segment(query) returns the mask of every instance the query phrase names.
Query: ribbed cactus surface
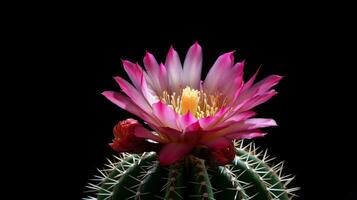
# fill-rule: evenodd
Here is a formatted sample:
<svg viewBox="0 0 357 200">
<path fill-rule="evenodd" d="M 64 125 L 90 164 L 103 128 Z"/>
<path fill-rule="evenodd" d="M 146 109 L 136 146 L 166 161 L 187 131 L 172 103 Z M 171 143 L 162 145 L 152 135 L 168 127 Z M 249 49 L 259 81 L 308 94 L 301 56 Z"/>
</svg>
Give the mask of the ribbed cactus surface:
<svg viewBox="0 0 357 200">
<path fill-rule="evenodd" d="M 274 164 L 271 158 L 267 155 L 267 151 L 261 151 L 252 143 L 244 146 L 242 142 L 236 145 L 236 156 L 232 164 L 224 166 L 213 166 L 206 164 L 204 160 L 198 158 L 193 156 L 187 156 L 184 159 L 169 166 L 161 166 L 155 153 L 131 154 L 122 154 L 113 161 L 106 165 L 106 169 L 100 170 L 100 175 L 95 176 L 91 183 L 87 186 L 91 192 L 94 192 L 94 196 L 90 196 L 84 199 L 113 200 L 151 200 L 155 199 L 176 200 L 194 199 L 201 200 L 242 200 L 255 199 L 259 200 L 274 199 L 281 199 L 279 200 L 291 199 L 295 196 L 294 192 L 299 188 L 288 188 L 288 184 L 293 180 L 294 176 L 282 174 L 283 162 Z"/>
</svg>

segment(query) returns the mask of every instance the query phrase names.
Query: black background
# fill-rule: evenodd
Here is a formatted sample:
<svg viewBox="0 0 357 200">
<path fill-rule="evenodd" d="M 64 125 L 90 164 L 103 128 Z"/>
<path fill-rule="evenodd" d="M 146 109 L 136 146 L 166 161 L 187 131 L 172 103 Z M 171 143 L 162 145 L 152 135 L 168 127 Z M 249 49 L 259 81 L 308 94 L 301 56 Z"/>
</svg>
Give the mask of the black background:
<svg viewBox="0 0 357 200">
<path fill-rule="evenodd" d="M 286 171 L 297 176 L 293 185 L 303 188 L 298 193 L 302 199 L 353 199 L 356 178 L 353 161 L 353 118 L 346 113 L 353 114 L 353 76 L 352 69 L 354 64 L 349 62 L 354 52 L 347 49 L 354 42 L 348 37 L 352 35 L 348 13 L 337 15 L 334 11 L 338 8 L 309 7 L 294 5 L 273 10 L 263 7 L 247 11 L 242 7 L 227 4 L 222 6 L 198 7 L 168 5 L 164 8 L 154 9 L 143 5 L 139 8 L 135 5 L 120 5 L 107 10 L 94 5 L 69 6 L 55 11 L 50 9 L 40 13 L 33 13 L 34 17 L 22 20 L 24 27 L 18 37 L 24 41 L 22 53 L 31 54 L 28 59 L 35 62 L 21 70 L 21 74 L 31 80 L 21 87 L 20 105 L 25 96 L 29 111 L 25 121 L 31 121 L 30 125 L 35 125 L 34 135 L 23 136 L 42 145 L 30 145 L 39 159 L 33 158 L 33 163 L 41 163 L 41 167 L 33 166 L 36 175 L 44 175 L 44 182 L 51 181 L 45 193 L 63 195 L 69 199 L 78 199 L 85 196 L 84 187 L 90 177 L 105 163 L 105 158 L 114 154 L 108 145 L 112 138 L 112 127 L 117 121 L 133 116 L 113 105 L 100 94 L 103 90 L 120 90 L 112 77 L 118 75 L 126 77 L 120 59 L 126 59 L 141 63 L 146 50 L 154 54 L 159 61 L 164 62 L 169 46 L 173 45 L 183 59 L 189 47 L 197 40 L 203 49 L 203 77 L 219 55 L 232 50 L 236 50 L 235 57 L 237 61 L 246 59 L 245 78 L 250 77 L 261 64 L 262 68 L 258 80 L 270 74 L 284 75 L 284 78 L 276 88 L 279 93 L 268 102 L 256 109 L 261 117 L 274 118 L 279 123 L 279 127 L 267 129 L 269 133 L 266 137 L 254 140 L 261 146 L 269 149 L 271 154 L 286 162 Z M 37 114 L 41 117 L 30 119 Z"/>
</svg>

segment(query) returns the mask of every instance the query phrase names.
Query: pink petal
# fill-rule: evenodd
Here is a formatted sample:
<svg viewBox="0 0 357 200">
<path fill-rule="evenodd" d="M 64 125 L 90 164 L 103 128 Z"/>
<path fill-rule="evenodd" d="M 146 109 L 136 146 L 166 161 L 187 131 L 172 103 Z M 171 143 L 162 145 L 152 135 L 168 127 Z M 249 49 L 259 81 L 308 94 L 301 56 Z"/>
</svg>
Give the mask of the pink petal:
<svg viewBox="0 0 357 200">
<path fill-rule="evenodd" d="M 187 127 L 186 128 L 183 133 L 181 139 L 182 142 L 196 145 L 199 141 L 201 139 L 203 131 L 202 130 L 200 126 L 198 121 L 196 121 L 196 122 L 192 124 Z"/>
<path fill-rule="evenodd" d="M 172 91 L 170 92 L 177 92 L 183 87 L 182 80 L 182 74 L 183 72 L 181 62 L 179 57 L 176 51 L 171 47 L 167 55 L 165 65 L 167 69 L 168 81 L 169 87 L 170 87 Z"/>
<path fill-rule="evenodd" d="M 184 133 L 191 132 L 201 132 L 202 130 L 201 125 L 200 127 L 199 121 L 197 121 L 191 124 L 185 128 Z"/>
<path fill-rule="evenodd" d="M 236 139 L 236 140 L 243 139 L 251 139 L 257 137 L 262 137 L 266 134 L 261 131 L 262 130 L 257 129 L 255 130 L 243 131 L 230 134 L 229 134 L 224 137 L 231 140 Z"/>
<path fill-rule="evenodd" d="M 206 133 L 204 137 L 203 135 L 202 141 L 210 141 L 216 138 L 220 137 L 234 133 L 242 131 L 247 131 L 255 129 L 273 126 L 277 125 L 275 121 L 272 119 L 256 118 L 252 118 L 239 123 L 234 123 L 227 127 L 223 128 L 220 130 L 212 131 L 207 134 Z"/>
<path fill-rule="evenodd" d="M 237 101 L 238 102 L 240 102 L 246 99 L 254 97 L 255 95 L 259 95 L 264 93 L 271 89 L 274 86 L 279 83 L 279 82 L 282 78 L 281 76 L 275 75 L 270 75 L 252 86 L 252 87 L 245 89 L 239 97 Z"/>
<path fill-rule="evenodd" d="M 252 89 L 254 88 L 258 88 L 258 94 L 261 94 L 267 91 L 274 86 L 279 83 L 279 81 L 284 77 L 276 75 L 275 75 L 271 75 L 269 76 L 255 84 L 256 85 L 253 85 Z"/>
<path fill-rule="evenodd" d="M 141 91 L 144 96 L 150 105 L 151 105 L 159 101 L 158 97 L 156 96 L 154 91 L 149 87 L 148 86 L 146 79 L 144 75 L 145 74 L 142 74 L 141 79 L 140 85 Z"/>
<path fill-rule="evenodd" d="M 165 141 L 170 141 L 168 142 L 174 143 L 182 141 L 182 132 L 183 131 L 174 129 L 167 127 L 163 127 L 163 125 L 156 125 L 149 123 L 148 124 L 149 126 L 163 137 Z"/>
<path fill-rule="evenodd" d="M 114 78 L 117 82 L 125 94 L 127 94 L 134 103 L 138 105 L 141 109 L 148 113 L 150 113 L 152 109 L 151 108 L 146 100 L 141 93 L 132 86 L 132 85 L 122 78 L 118 76 L 119 77 L 114 77 Z"/>
<path fill-rule="evenodd" d="M 153 110 L 153 114 L 164 124 L 164 126 L 172 128 L 178 130 L 180 130 L 179 126 L 178 128 L 178 123 L 179 115 L 170 107 L 163 103 L 164 102 L 159 101 L 159 102 L 153 104 L 152 106 Z"/>
<path fill-rule="evenodd" d="M 156 135 L 147 129 L 143 127 L 140 126 L 135 128 L 135 133 L 134 131 L 135 136 L 142 138 L 148 139 L 161 143 L 165 143 L 168 141 L 165 141 L 157 135 Z"/>
<path fill-rule="evenodd" d="M 225 123 L 230 122 L 231 122 L 235 123 L 240 122 L 247 119 L 252 117 L 256 115 L 256 112 L 252 111 L 247 111 L 245 112 L 239 113 L 232 116 L 228 119 L 225 122 Z"/>
<path fill-rule="evenodd" d="M 242 87 L 239 92 L 240 93 L 236 93 L 231 105 L 233 106 L 231 107 L 235 107 L 240 103 L 245 100 L 245 96 L 247 95 L 243 94 L 252 86 L 256 78 L 256 77 L 260 70 L 260 67 L 259 67 L 252 77 L 247 81 L 249 82 L 243 83 Z"/>
<path fill-rule="evenodd" d="M 276 122 L 272 119 L 260 118 L 251 118 L 253 119 L 248 119 L 240 123 L 236 123 L 220 131 L 225 132 L 225 134 L 230 133 L 241 131 L 250 130 L 261 128 L 263 128 L 273 126 L 277 126 Z"/>
<path fill-rule="evenodd" d="M 234 58 L 233 53 L 235 52 L 230 52 L 222 55 L 218 58 L 212 67 L 209 71 L 204 82 L 204 87 L 205 91 L 209 93 L 213 93 L 216 92 L 217 88 L 221 88 L 222 84 L 226 85 L 227 84 L 227 80 L 222 78 L 222 77 L 226 77 L 230 74 L 232 66 L 233 66 Z"/>
<path fill-rule="evenodd" d="M 156 93 L 150 89 L 147 85 L 147 84 L 144 74 L 145 76 L 145 73 L 140 66 L 140 65 L 136 63 L 136 64 L 130 62 L 130 61 L 122 60 L 124 68 L 137 90 L 141 91 L 144 96 L 149 103 L 150 105 L 158 101 L 158 99 L 156 95 L 153 95 Z"/>
<path fill-rule="evenodd" d="M 169 143 L 171 144 L 166 144 L 161 150 L 159 153 L 159 156 L 160 164 L 165 165 L 169 165 L 181 159 L 186 155 L 192 150 L 194 146 L 189 144 L 181 143 Z"/>
<path fill-rule="evenodd" d="M 231 71 L 228 76 L 229 77 L 221 77 L 224 79 L 229 83 L 229 87 L 228 88 L 227 83 L 222 85 L 221 84 L 221 88 L 218 89 L 222 91 L 222 92 L 227 98 L 228 102 L 234 102 L 238 95 L 239 95 L 244 83 L 243 81 L 243 77 L 244 61 L 236 63 L 232 68 Z"/>
<path fill-rule="evenodd" d="M 154 119 L 141 109 L 128 98 L 128 97 L 121 94 L 117 92 L 110 91 L 106 91 L 101 94 L 103 95 L 109 100 L 121 108 L 126 110 L 135 115 L 148 122 L 150 122 L 154 124 L 158 124 L 157 123 Z"/>
<path fill-rule="evenodd" d="M 200 126 L 205 130 L 210 126 L 208 125 L 210 125 L 216 120 L 217 120 L 215 116 L 209 116 L 207 117 L 206 117 L 199 119 Z"/>
<path fill-rule="evenodd" d="M 160 63 L 160 64 L 159 68 L 160 66 L 159 74 L 158 78 L 161 85 L 161 87 L 162 89 L 167 91 L 168 89 L 168 81 L 167 72 L 166 68 L 164 64 Z"/>
<path fill-rule="evenodd" d="M 278 93 L 274 90 L 272 90 L 270 91 L 265 93 L 261 95 L 258 95 L 249 100 L 245 103 L 243 105 L 239 111 L 241 112 L 252 109 L 253 108 L 267 101 L 275 95 Z"/>
<path fill-rule="evenodd" d="M 256 78 L 256 77 L 260 70 L 260 66 L 255 73 L 249 80 L 247 83 L 245 83 L 243 88 L 242 91 L 245 91 L 252 86 Z"/>
<path fill-rule="evenodd" d="M 273 75 L 266 78 L 249 88 L 244 88 L 247 86 L 245 85 L 237 99 L 231 106 L 235 109 L 231 112 L 231 116 L 234 113 L 239 112 L 250 109 L 268 100 L 277 93 L 273 90 L 268 91 L 269 89 L 275 85 L 280 81 L 282 77 L 277 75 Z M 243 105 L 244 106 L 246 107 L 242 110 Z M 231 117 L 228 114 L 227 118 Z"/>
<path fill-rule="evenodd" d="M 143 72 L 142 68 L 138 65 L 126 60 L 122 60 L 122 61 L 124 68 L 133 84 L 137 89 L 140 89 L 141 82 L 142 80 Z"/>
<path fill-rule="evenodd" d="M 262 118 L 251 118 L 253 119 L 249 119 L 245 121 L 245 124 L 248 125 L 249 128 L 247 129 L 265 128 L 263 127 L 277 126 L 277 125 L 276 121 L 272 119 Z"/>
<path fill-rule="evenodd" d="M 217 132 L 220 132 L 219 135 L 227 135 L 233 133 L 242 131 L 246 131 L 255 129 L 269 127 L 273 126 L 277 126 L 276 122 L 272 119 L 260 118 L 251 118 L 253 119 L 248 119 L 244 121 L 239 123 L 235 123 L 230 126 L 219 131 Z"/>
<path fill-rule="evenodd" d="M 219 122 L 223 119 L 224 115 L 226 114 L 229 109 L 229 108 L 224 107 L 220 109 L 214 116 L 210 116 L 203 118 L 199 120 L 200 126 L 205 130 L 209 129 L 213 127 Z"/>
<path fill-rule="evenodd" d="M 201 80 L 202 60 L 202 50 L 200 45 L 196 42 L 195 44 L 190 47 L 187 54 L 184 62 L 183 71 L 183 78 L 185 86 L 191 86 L 192 88 L 199 89 L 200 80 Z"/>
<path fill-rule="evenodd" d="M 191 125 L 192 124 L 193 124 L 198 121 L 192 114 L 191 112 L 187 112 L 186 114 L 179 116 L 179 125 L 181 130 L 185 130 L 186 128 L 187 127 Z"/>
<path fill-rule="evenodd" d="M 159 94 L 161 94 L 164 89 L 162 86 L 162 84 L 160 78 L 160 74 L 161 76 L 163 72 L 162 71 L 154 56 L 148 52 L 147 52 L 145 56 L 143 61 L 144 63 L 144 65 L 148 74 L 148 76 L 151 81 L 153 85 L 153 89 Z"/>
</svg>

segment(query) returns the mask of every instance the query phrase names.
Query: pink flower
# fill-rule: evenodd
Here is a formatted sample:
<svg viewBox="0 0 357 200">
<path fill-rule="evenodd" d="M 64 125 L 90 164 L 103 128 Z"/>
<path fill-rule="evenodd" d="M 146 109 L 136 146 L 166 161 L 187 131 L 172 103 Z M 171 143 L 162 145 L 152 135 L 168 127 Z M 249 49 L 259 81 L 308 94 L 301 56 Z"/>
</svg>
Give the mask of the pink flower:
<svg viewBox="0 0 357 200">
<path fill-rule="evenodd" d="M 158 63 L 152 54 L 147 52 L 144 58 L 145 70 L 137 64 L 124 60 L 123 62 L 124 68 L 131 80 L 132 84 L 120 77 L 114 77 L 125 95 L 118 92 L 106 91 L 102 94 L 115 104 L 142 119 L 155 131 L 152 132 L 143 128 L 139 131 L 135 129 L 136 137 L 153 140 L 163 145 L 159 153 L 160 164 L 167 165 L 179 160 L 190 153 L 198 146 L 204 146 L 212 150 L 223 149 L 232 145 L 232 140 L 237 139 L 258 137 L 264 135 L 260 128 L 276 126 L 276 122 L 272 119 L 258 118 L 253 118 L 256 114 L 252 109 L 268 100 L 277 93 L 271 88 L 281 80 L 282 76 L 272 75 L 254 84 L 258 70 L 247 82 L 243 82 L 243 72 L 244 62 L 234 63 L 233 51 L 220 56 L 209 71 L 204 81 L 200 81 L 202 65 L 202 51 L 199 44 L 195 43 L 189 50 L 184 61 L 183 67 L 176 51 L 172 47 L 168 52 L 165 64 Z"/>
</svg>

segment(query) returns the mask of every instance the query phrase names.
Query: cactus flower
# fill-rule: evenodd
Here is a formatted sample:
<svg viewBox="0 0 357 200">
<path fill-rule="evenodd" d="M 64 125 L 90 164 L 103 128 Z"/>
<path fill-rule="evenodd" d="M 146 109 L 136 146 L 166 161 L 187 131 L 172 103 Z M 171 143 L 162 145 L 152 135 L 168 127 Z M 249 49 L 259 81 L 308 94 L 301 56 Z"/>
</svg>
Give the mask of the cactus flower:
<svg viewBox="0 0 357 200">
<path fill-rule="evenodd" d="M 103 95 L 118 106 L 130 112 L 145 121 L 153 131 L 136 125 L 131 129 L 132 121 L 128 121 L 128 125 L 121 125 L 116 129 L 129 126 L 129 135 L 119 131 L 112 145 L 114 149 L 121 151 L 143 150 L 142 146 L 146 140 L 156 141 L 161 147 L 158 152 L 160 163 L 164 165 L 168 165 L 179 160 L 185 156 L 193 152 L 195 148 L 203 146 L 211 151 L 212 162 L 223 165 L 234 159 L 232 144 L 233 140 L 263 136 L 264 132 L 259 129 L 277 125 L 273 119 L 259 118 L 253 118 L 256 114 L 252 109 L 268 100 L 277 93 L 271 88 L 281 80 L 282 76 L 271 75 L 254 84 L 258 70 L 246 83 L 243 79 L 244 62 L 234 63 L 233 51 L 220 55 L 209 71 L 205 79 L 201 82 L 202 58 L 202 48 L 197 42 L 189 49 L 182 65 L 177 52 L 171 47 L 167 55 L 165 64 L 157 62 L 153 55 L 147 52 L 143 61 L 145 70 L 138 64 L 123 59 L 123 65 L 132 83 L 131 84 L 119 76 L 115 78 L 124 94 L 113 91 L 104 91 Z"/>
</svg>

